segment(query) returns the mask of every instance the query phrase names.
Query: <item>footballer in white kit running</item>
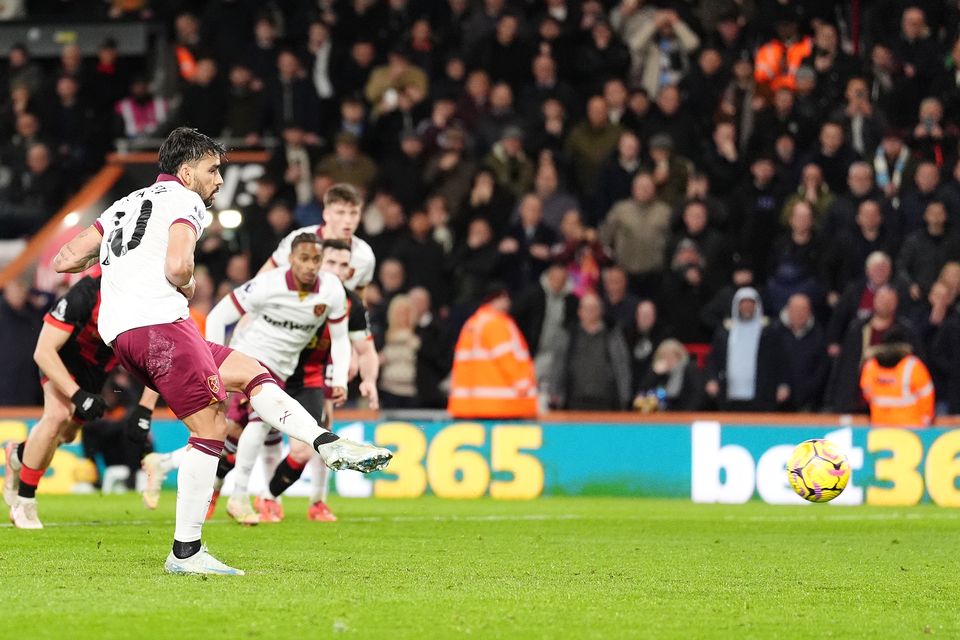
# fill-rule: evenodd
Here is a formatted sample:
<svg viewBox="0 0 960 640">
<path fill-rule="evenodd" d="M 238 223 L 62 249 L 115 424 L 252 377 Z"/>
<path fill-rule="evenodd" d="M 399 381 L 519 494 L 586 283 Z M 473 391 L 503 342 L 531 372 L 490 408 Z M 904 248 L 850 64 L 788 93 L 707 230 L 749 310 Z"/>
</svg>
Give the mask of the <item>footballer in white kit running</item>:
<svg viewBox="0 0 960 640">
<path fill-rule="evenodd" d="M 215 343 L 204 341 L 189 316 L 188 301 L 196 291 L 193 275 L 195 244 L 203 232 L 202 217 L 223 181 L 219 170 L 225 151 L 219 143 L 191 128 L 180 127 L 171 132 L 158 152 L 161 173 L 156 183 L 117 201 L 97 221 L 61 248 L 53 263 L 58 272 L 81 272 L 99 261 L 103 271 L 99 330 L 104 341 L 112 346 L 121 364 L 144 384 L 160 393 L 192 434 L 180 467 L 173 548 L 163 566 L 169 573 L 240 575 L 244 572 L 225 565 L 211 555 L 201 541 L 201 532 L 226 431 L 223 402 L 227 390 L 244 393 L 261 418 L 293 437 L 310 442 L 331 467 L 371 471 L 385 466 L 392 456 L 389 451 L 339 439 L 321 428 L 303 407 L 281 390 L 274 378 L 255 359 Z"/>
<path fill-rule="evenodd" d="M 336 238 L 350 242 L 350 269 L 343 281 L 345 287 L 358 293 L 361 298 L 365 287 L 372 281 L 376 266 L 376 258 L 369 244 L 355 235 L 360 223 L 363 200 L 351 184 L 339 183 L 330 187 L 324 195 L 323 225 L 314 225 L 295 230 L 282 240 L 276 251 L 261 268 L 260 273 L 285 265 L 289 253 L 288 244 L 296 234 L 302 231 L 314 231 L 323 238 Z M 326 503 L 329 483 L 329 469 L 314 457 L 308 464 L 312 481 L 308 518 L 317 521 L 332 521 L 337 520 Z M 293 396 L 330 429 L 332 423 L 332 407 L 330 402 L 325 400 L 323 384 L 316 385 L 308 381 L 301 389 L 292 392 Z M 375 396 L 376 374 L 374 368 L 379 362 L 371 362 L 371 356 L 375 361 L 377 357 L 375 350 L 370 350 L 369 354 L 357 355 L 361 372 L 366 368 L 373 387 L 372 394 L 369 385 L 361 384 L 361 393 L 369 400 L 371 409 L 379 409 L 378 400 Z M 266 470 L 268 475 L 274 472 L 267 464 Z"/>
<path fill-rule="evenodd" d="M 345 400 L 351 349 L 347 326 L 347 300 L 344 288 L 336 275 L 319 271 L 321 258 L 327 251 L 349 247 L 345 242 L 334 240 L 320 241 L 314 233 L 301 233 L 292 240 L 288 268 L 264 272 L 238 288 L 216 305 L 207 317 L 207 338 L 215 342 L 223 342 L 226 327 L 246 315 L 250 318 L 243 330 L 231 340 L 231 347 L 256 358 L 285 382 L 296 369 L 301 354 L 324 324 L 329 326 L 332 352 L 337 353 L 337 363 L 333 366 L 332 379 L 336 402 Z M 254 524 L 260 519 L 250 506 L 248 488 L 251 472 L 270 429 L 253 410 L 238 440 L 234 473 L 234 489 L 227 506 L 227 513 L 243 524 Z"/>
</svg>

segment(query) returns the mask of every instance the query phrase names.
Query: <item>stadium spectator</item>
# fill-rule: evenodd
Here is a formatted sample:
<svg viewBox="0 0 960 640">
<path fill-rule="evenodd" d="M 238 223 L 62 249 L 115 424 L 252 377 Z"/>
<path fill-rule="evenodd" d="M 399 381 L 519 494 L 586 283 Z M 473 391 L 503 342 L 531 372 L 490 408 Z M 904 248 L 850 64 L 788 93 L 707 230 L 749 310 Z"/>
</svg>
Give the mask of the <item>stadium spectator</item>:
<svg viewBox="0 0 960 640">
<path fill-rule="evenodd" d="M 0 333 L 0 356 L 4 365 L 0 371 L 0 406 L 26 406 L 42 404 L 38 370 L 33 360 L 33 349 L 42 325 L 43 309 L 39 307 L 35 298 L 24 283 L 18 280 L 13 280 L 4 287 L 0 299 L 0 325 L 3 329 Z"/>
<path fill-rule="evenodd" d="M 428 93 L 429 83 L 427 75 L 424 70 L 410 63 L 409 52 L 402 48 L 396 48 L 389 51 L 387 64 L 373 69 L 364 89 L 364 93 L 367 100 L 372 106 L 372 112 L 375 117 L 390 110 L 395 107 L 398 95 L 408 87 L 415 87 L 424 95 Z"/>
<path fill-rule="evenodd" d="M 565 114 L 576 114 L 581 111 L 573 88 L 558 77 L 556 61 L 550 56 L 541 54 L 534 58 L 531 65 L 532 77 L 532 82 L 526 84 L 520 92 L 518 105 L 521 117 L 532 119 L 547 101 L 553 101 Z M 599 128 L 603 122 L 597 117 L 593 126 Z M 589 119 L 589 104 L 587 110 Z"/>
<path fill-rule="evenodd" d="M 689 173 L 689 160 L 674 153 L 673 141 L 668 134 L 659 133 L 652 136 L 648 141 L 649 153 L 652 166 L 652 176 L 656 189 L 656 197 L 670 207 L 676 207 L 686 192 Z"/>
<path fill-rule="evenodd" d="M 606 101 L 601 95 L 590 97 L 586 110 L 586 120 L 575 126 L 566 138 L 565 149 L 571 158 L 577 187 L 581 193 L 594 197 L 598 183 L 599 172 L 601 164 L 617 145 L 622 128 L 610 122 L 608 117 Z"/>
<path fill-rule="evenodd" d="M 404 129 L 399 136 L 398 149 L 385 157 L 376 176 L 378 188 L 393 194 L 405 209 L 409 211 L 423 204 L 427 194 L 423 176 L 426 164 L 423 141 L 414 129 Z"/>
<path fill-rule="evenodd" d="M 789 218 L 796 202 L 805 201 L 811 205 L 814 216 L 814 223 L 818 226 L 828 211 L 834 199 L 834 195 L 830 187 L 824 180 L 823 172 L 819 164 L 809 163 L 802 168 L 802 180 L 798 187 L 796 192 L 785 201 L 781 214 L 781 221 L 786 227 L 789 223 Z"/>
<path fill-rule="evenodd" d="M 536 283 L 532 284 L 518 294 L 511 308 L 511 314 L 524 337 L 532 355 L 538 379 L 546 379 L 553 363 L 553 356 L 563 332 L 571 325 L 575 317 L 578 299 L 573 294 L 566 267 L 562 263 L 554 262 L 549 266 Z"/>
<path fill-rule="evenodd" d="M 650 297 L 656 290 L 659 278 L 666 266 L 664 254 L 669 232 L 670 208 L 656 197 L 654 180 L 650 173 L 638 173 L 633 180 L 631 198 L 617 203 L 610 212 L 600 229 L 600 239 L 612 249 L 618 264 L 623 267 L 631 279 L 631 290 Z"/>
<path fill-rule="evenodd" d="M 901 427 L 915 428 L 932 426 L 935 414 L 935 390 L 930 374 L 923 362 L 912 354 L 912 347 L 906 334 L 894 328 L 887 332 L 880 344 L 869 349 L 866 353 L 867 358 L 860 377 L 860 388 L 869 406 L 871 427 Z"/>
<path fill-rule="evenodd" d="M 661 320 L 656 304 L 651 300 L 642 300 L 636 307 L 634 317 L 628 324 L 623 325 L 622 329 L 630 356 L 632 377 L 637 385 L 647 378 L 653 361 L 653 355 L 659 345 L 668 338 L 672 337 L 672 330 Z M 635 388 L 634 395 L 640 390 Z"/>
<path fill-rule="evenodd" d="M 403 293 L 393 297 L 389 304 L 387 312 L 387 326 L 382 347 L 380 351 L 380 372 L 378 380 L 381 406 L 387 409 L 406 409 L 415 407 L 417 394 L 416 375 L 417 353 L 420 347 L 420 340 L 415 331 L 417 321 L 415 308 L 409 297 Z"/>
<path fill-rule="evenodd" d="M 236 62 L 230 68 L 228 82 L 226 107 L 223 115 L 224 123 L 223 135 L 236 138 L 242 138 L 247 145 L 255 145 L 260 141 L 261 125 L 264 119 L 263 108 L 262 83 L 255 79 L 249 68 Z"/>
<path fill-rule="evenodd" d="M 735 411 L 772 411 L 780 404 L 788 400 L 790 391 L 786 370 L 781 365 L 781 346 L 772 327 L 768 326 L 758 292 L 749 286 L 737 291 L 731 304 L 731 317 L 716 332 L 706 366 L 706 394 L 718 404 L 721 409 Z"/>
<path fill-rule="evenodd" d="M 533 364 L 524 338 L 509 315 L 511 301 L 506 289 L 490 282 L 483 303 L 464 325 L 455 346 L 453 367 L 451 375 L 448 411 L 454 418 L 522 419 L 535 417 L 537 413 L 537 384 Z"/>
<path fill-rule="evenodd" d="M 696 121 L 682 105 L 678 88 L 672 85 L 663 87 L 656 96 L 655 109 L 644 119 L 644 123 L 641 129 L 641 136 L 647 143 L 648 148 L 653 146 L 649 143 L 656 134 L 664 134 L 669 137 L 672 145 L 671 149 L 678 155 L 688 158 L 694 155 L 698 155 L 702 145 L 696 130 Z"/>
<path fill-rule="evenodd" d="M 44 222 L 53 217 L 63 200 L 64 192 L 61 174 L 58 168 L 53 165 L 50 150 L 44 143 L 34 143 L 28 147 L 24 169 L 15 176 L 10 187 L 10 201 L 19 207 L 20 213 L 31 220 L 28 233 L 36 232 Z"/>
<path fill-rule="evenodd" d="M 603 161 L 599 171 L 596 204 L 597 218 L 601 223 L 614 204 L 630 197 L 631 187 L 634 176 L 641 169 L 640 142 L 636 134 L 632 131 L 625 131 L 620 134 L 616 151 Z"/>
<path fill-rule="evenodd" d="M 826 239 L 835 239 L 841 234 L 854 232 L 859 208 L 863 201 L 869 199 L 878 202 L 883 201 L 885 195 L 874 183 L 873 172 L 869 163 L 862 161 L 858 161 L 851 164 L 847 172 L 846 190 L 835 198 L 821 221 L 819 228 Z M 891 221 L 893 209 L 885 206 L 886 211 L 882 211 L 883 217 Z"/>
<path fill-rule="evenodd" d="M 543 203 L 537 195 L 530 193 L 520 198 L 519 211 L 519 220 L 508 228 L 504 238 L 498 243 L 501 256 L 501 267 L 511 292 L 516 293 L 537 282 L 551 260 L 551 247 L 556 243 L 557 234 L 543 222 Z"/>
<path fill-rule="evenodd" d="M 659 292 L 658 298 L 664 319 L 672 328 L 674 336 L 683 342 L 694 343 L 706 342 L 710 336 L 700 320 L 703 308 L 710 299 L 710 292 L 706 283 L 704 258 L 697 244 L 692 240 L 684 239 L 675 248 L 669 263 L 670 269 L 663 277 Z"/>
<path fill-rule="evenodd" d="M 821 284 L 820 269 L 824 256 L 821 242 L 814 232 L 813 210 L 808 202 L 802 200 L 794 202 L 790 213 L 788 230 L 777 239 L 770 254 L 770 266 L 768 271 L 771 275 L 766 284 L 765 303 L 772 314 L 777 315 L 793 294 L 801 293 L 818 302 L 823 298 L 824 292 Z"/>
<path fill-rule="evenodd" d="M 835 305 L 840 295 L 848 285 L 857 280 L 861 276 L 864 263 L 869 255 L 878 251 L 888 255 L 895 255 L 898 244 L 890 228 L 895 225 L 887 224 L 879 202 L 870 198 L 860 202 L 854 219 L 855 223 L 853 231 L 848 230 L 833 234 L 824 230 L 821 235 L 831 246 L 827 249 L 826 260 L 823 271 L 825 284 L 829 291 L 827 300 L 831 306 Z M 892 218 L 894 214 L 891 210 L 889 214 Z"/>
<path fill-rule="evenodd" d="M 651 20 L 647 21 L 634 32 L 626 41 L 630 49 L 632 57 L 631 67 L 628 76 L 633 84 L 641 85 L 651 96 L 657 94 L 661 88 L 678 84 L 690 68 L 690 57 L 700 45 L 700 40 L 695 31 L 672 9 L 660 9 L 655 12 Z"/>
<path fill-rule="evenodd" d="M 634 406 L 641 404 L 644 397 L 651 394 L 659 400 L 658 405 L 661 410 L 672 411 L 696 411 L 702 409 L 704 394 L 704 386 L 701 373 L 695 360 L 691 358 L 681 342 L 672 338 L 668 338 L 659 344 L 652 358 L 652 364 L 638 386 L 638 394 L 634 401 Z"/>
<path fill-rule="evenodd" d="M 8 54 L 6 76 L 7 86 L 3 87 L 6 94 L 16 86 L 20 85 L 25 87 L 29 93 L 35 95 L 42 89 L 43 81 L 43 71 L 39 64 L 32 60 L 29 51 L 23 43 L 15 43 L 10 48 Z"/>
<path fill-rule="evenodd" d="M 444 197 L 454 228 L 464 228 L 459 217 L 465 199 L 470 191 L 471 185 L 476 169 L 476 164 L 467 156 L 465 133 L 459 126 L 452 125 L 438 135 L 437 142 L 440 149 L 428 162 L 424 174 L 424 180 L 430 192 Z"/>
<path fill-rule="evenodd" d="M 604 326 L 602 301 L 595 293 L 589 292 L 580 298 L 577 314 L 578 322 L 569 329 L 560 340 L 554 353 L 552 365 L 551 395 L 557 407 L 569 410 L 582 410 L 605 411 L 626 409 L 632 401 L 633 382 L 627 346 L 619 327 Z"/>
<path fill-rule="evenodd" d="M 543 215 L 543 223 L 556 234 L 558 232 L 563 215 L 570 210 L 577 210 L 579 206 L 576 198 L 561 186 L 556 165 L 551 161 L 543 161 L 539 163 L 534 181 L 534 193 L 540 198 Z"/>
<path fill-rule="evenodd" d="M 907 325 L 898 318 L 899 298 L 897 291 L 891 287 L 885 285 L 877 289 L 873 299 L 872 314 L 867 318 L 854 320 L 844 334 L 842 347 L 832 369 L 827 387 L 826 406 L 829 410 L 845 413 L 863 413 L 867 407 L 860 392 L 859 384 L 861 367 L 869 348 L 881 344 L 885 336 L 894 329 L 903 332 L 913 345 L 916 340 L 914 334 Z"/>
<path fill-rule="evenodd" d="M 587 85 L 591 91 L 597 91 L 599 79 L 610 78 L 624 78 L 630 62 L 630 53 L 627 47 L 617 36 L 607 22 L 599 21 L 589 30 L 589 34 L 578 47 L 575 56 L 576 76 L 581 84 Z M 619 123 L 616 119 L 612 119 L 615 123 Z"/>
<path fill-rule="evenodd" d="M 628 279 L 625 271 L 617 265 L 613 265 L 604 269 L 601 274 L 602 288 L 602 298 L 604 309 L 604 322 L 609 326 L 617 326 L 624 328 L 631 325 L 636 314 L 636 308 L 640 302 L 639 298 L 628 290 Z"/>
<path fill-rule="evenodd" d="M 498 184 L 509 192 L 514 198 L 518 198 L 528 191 L 533 185 L 534 166 L 523 150 L 523 132 L 520 127 L 510 126 L 504 128 L 499 141 L 495 143 L 483 163 L 492 170 Z"/>
<path fill-rule="evenodd" d="M 225 127 L 228 104 L 226 88 L 220 76 L 216 62 L 211 57 L 200 57 L 196 61 L 194 70 L 186 81 L 186 85 L 182 92 L 182 100 L 177 118 L 181 123 L 195 128 L 208 135 L 219 136 Z"/>
<path fill-rule="evenodd" d="M 844 96 L 846 100 L 844 105 L 836 107 L 830 118 L 842 125 L 845 139 L 849 141 L 851 149 L 861 158 L 869 157 L 880 143 L 886 123 L 885 116 L 871 104 L 866 81 L 860 77 L 853 77 L 847 83 Z M 838 102 L 832 98 L 827 104 L 832 106 Z"/>
<path fill-rule="evenodd" d="M 280 196 L 287 200 L 300 204 L 308 203 L 312 195 L 310 182 L 314 166 L 318 163 L 317 148 L 308 144 L 308 137 L 301 127 L 292 124 L 283 128 L 281 145 L 273 151 L 265 168 L 267 173 L 276 180 L 281 189 Z"/>
<path fill-rule="evenodd" d="M 311 180 L 311 198 L 307 203 L 297 205 L 295 212 L 295 217 L 299 226 L 306 226 L 323 224 L 323 197 L 329 188 L 336 183 L 328 174 L 316 170 Z"/>
<path fill-rule="evenodd" d="M 137 77 L 130 83 L 128 96 L 116 102 L 114 109 L 117 116 L 117 133 L 129 139 L 136 139 L 162 134 L 162 128 L 170 117 L 171 106 L 165 97 L 152 95 L 145 78 Z"/>
<path fill-rule="evenodd" d="M 690 199 L 682 207 L 681 228 L 673 234 L 666 247 L 666 256 L 671 259 L 681 242 L 687 239 L 696 245 L 704 261 L 703 268 L 706 287 L 711 294 L 720 289 L 729 279 L 731 249 L 724 235 L 710 225 L 709 209 L 704 201 L 697 199 Z"/>
<path fill-rule="evenodd" d="M 449 373 L 452 365 L 452 354 L 447 337 L 432 309 L 432 299 L 429 292 L 424 287 L 413 287 L 408 294 L 417 318 L 415 332 L 420 344 L 417 350 L 416 371 L 417 407 L 422 408 L 443 409 L 446 405 L 446 397 L 439 387 Z"/>
<path fill-rule="evenodd" d="M 478 218 L 486 220 L 490 225 L 495 237 L 500 238 L 506 232 L 515 199 L 509 191 L 497 182 L 494 171 L 490 167 L 482 166 L 475 174 L 472 179 L 472 185 L 466 199 L 461 208 L 460 220 L 455 222 L 454 229 L 457 236 L 462 238 L 464 229 L 469 222 Z"/>
<path fill-rule="evenodd" d="M 916 230 L 906 237 L 897 259 L 898 269 L 902 278 L 908 282 L 910 299 L 916 302 L 925 297 L 948 259 L 960 257 L 955 239 L 948 237 L 948 216 L 944 203 L 932 200 L 927 206 L 924 214 L 925 228 Z"/>
<path fill-rule="evenodd" d="M 901 197 L 899 209 L 900 236 L 905 238 L 909 234 L 924 227 L 924 216 L 928 205 L 935 200 L 942 201 L 947 210 L 949 220 L 957 221 L 960 216 L 960 202 L 953 201 L 952 194 L 947 193 L 941 186 L 941 178 L 939 170 L 933 162 L 923 161 L 917 166 L 914 178 L 916 188 L 907 192 Z"/>
<path fill-rule="evenodd" d="M 827 335 L 829 354 L 833 357 L 839 356 L 841 343 L 848 328 L 855 322 L 869 317 L 873 313 L 875 294 L 884 286 L 891 285 L 903 299 L 908 299 L 908 287 L 901 279 L 895 278 L 890 257 L 882 252 L 874 252 L 869 255 L 864 264 L 864 275 L 848 285 L 839 298 L 833 310 L 827 330 Z"/>
<path fill-rule="evenodd" d="M 336 183 L 343 182 L 353 184 L 365 190 L 369 190 L 373 184 L 377 174 L 377 167 L 374 161 L 368 156 L 360 151 L 359 138 L 351 132 L 344 131 L 337 134 L 334 143 L 334 152 L 322 158 L 316 167 L 316 171 L 326 174 Z"/>
<path fill-rule="evenodd" d="M 446 259 L 442 246 L 431 237 L 432 229 L 428 213 L 422 209 L 416 209 L 410 214 L 408 224 L 409 232 L 397 240 L 393 247 L 392 256 L 403 263 L 407 287 L 422 287 L 439 299 L 446 299 Z"/>
<path fill-rule="evenodd" d="M 781 366 L 786 369 L 786 383 L 790 390 L 790 396 L 786 406 L 792 411 L 811 412 L 818 411 L 821 407 L 824 389 L 830 370 L 830 361 L 827 355 L 824 331 L 815 318 L 810 298 L 801 292 L 791 296 L 779 315 L 779 322 L 774 326 L 782 344 L 782 359 Z"/>
</svg>

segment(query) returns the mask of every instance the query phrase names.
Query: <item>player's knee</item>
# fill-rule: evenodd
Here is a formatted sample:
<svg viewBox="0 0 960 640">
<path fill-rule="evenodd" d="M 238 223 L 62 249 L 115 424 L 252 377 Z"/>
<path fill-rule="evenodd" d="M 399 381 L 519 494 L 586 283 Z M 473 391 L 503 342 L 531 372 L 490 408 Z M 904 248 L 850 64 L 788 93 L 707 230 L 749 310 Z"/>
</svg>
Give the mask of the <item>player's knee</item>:
<svg viewBox="0 0 960 640">
<path fill-rule="evenodd" d="M 73 442 L 76 438 L 78 430 L 78 425 L 70 420 L 69 422 L 60 429 L 59 438 L 59 444 L 67 444 Z"/>
</svg>

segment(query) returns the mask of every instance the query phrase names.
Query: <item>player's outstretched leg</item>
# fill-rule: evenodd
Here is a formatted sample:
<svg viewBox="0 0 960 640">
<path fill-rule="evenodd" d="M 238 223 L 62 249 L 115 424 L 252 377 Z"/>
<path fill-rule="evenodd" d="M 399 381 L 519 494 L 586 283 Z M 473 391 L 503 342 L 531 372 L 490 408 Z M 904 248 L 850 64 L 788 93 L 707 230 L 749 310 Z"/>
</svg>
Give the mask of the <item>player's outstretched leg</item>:
<svg viewBox="0 0 960 640">
<path fill-rule="evenodd" d="M 157 508 L 161 493 L 162 486 L 167 474 L 174 469 L 178 469 L 186 452 L 187 447 L 183 447 L 168 453 L 151 453 L 144 457 L 141 466 L 146 475 L 146 485 L 142 495 L 143 504 L 148 509 L 153 510 Z"/>
<path fill-rule="evenodd" d="M 250 399 L 250 404 L 262 420 L 276 429 L 313 446 L 328 467 L 336 470 L 351 469 L 366 473 L 385 468 L 393 455 L 390 450 L 347 440 L 323 429 L 304 407 L 283 391 L 257 361 L 239 352 L 233 351 L 225 358 L 220 366 L 220 373 L 228 389 L 241 389 Z"/>
</svg>

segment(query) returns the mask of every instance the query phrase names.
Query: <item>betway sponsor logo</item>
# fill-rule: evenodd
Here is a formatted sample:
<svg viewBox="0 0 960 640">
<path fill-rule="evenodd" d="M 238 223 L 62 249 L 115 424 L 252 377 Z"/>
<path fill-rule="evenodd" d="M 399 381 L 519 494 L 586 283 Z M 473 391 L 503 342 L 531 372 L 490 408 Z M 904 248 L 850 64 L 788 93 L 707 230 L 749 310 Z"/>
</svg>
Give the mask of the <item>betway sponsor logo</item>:
<svg viewBox="0 0 960 640">
<path fill-rule="evenodd" d="M 268 314 L 262 314 L 263 319 L 268 323 L 276 327 L 296 331 L 313 331 L 317 326 L 313 324 L 302 324 L 286 320 L 279 320 L 271 318 Z"/>
</svg>

